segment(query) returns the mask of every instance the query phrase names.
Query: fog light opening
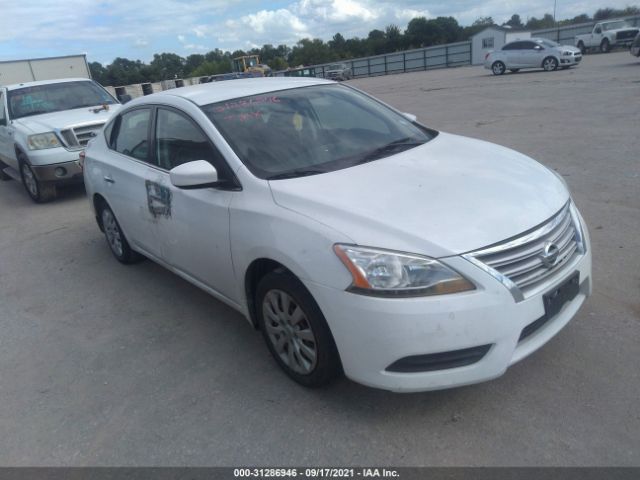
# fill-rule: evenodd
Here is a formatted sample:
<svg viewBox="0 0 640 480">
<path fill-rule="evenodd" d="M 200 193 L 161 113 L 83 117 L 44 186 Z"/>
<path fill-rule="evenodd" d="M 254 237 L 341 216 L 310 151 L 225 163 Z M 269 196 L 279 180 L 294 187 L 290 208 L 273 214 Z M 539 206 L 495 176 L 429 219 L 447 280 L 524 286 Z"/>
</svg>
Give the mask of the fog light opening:
<svg viewBox="0 0 640 480">
<path fill-rule="evenodd" d="M 56 167 L 54 171 L 54 172 L 57 177 L 62 177 L 66 175 L 67 174 L 67 170 L 63 167 Z"/>
</svg>

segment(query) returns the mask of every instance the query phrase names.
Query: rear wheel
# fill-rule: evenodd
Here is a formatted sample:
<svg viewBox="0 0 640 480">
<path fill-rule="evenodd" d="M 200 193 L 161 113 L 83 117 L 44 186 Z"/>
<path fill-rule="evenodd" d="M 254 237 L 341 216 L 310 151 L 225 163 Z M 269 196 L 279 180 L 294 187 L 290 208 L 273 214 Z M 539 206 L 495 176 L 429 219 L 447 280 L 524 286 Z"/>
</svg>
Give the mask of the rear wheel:
<svg viewBox="0 0 640 480">
<path fill-rule="evenodd" d="M 256 294 L 256 307 L 259 326 L 269 349 L 276 361 L 286 374 L 298 383 L 308 387 L 318 387 L 328 384 L 340 374 L 341 366 L 336 346 L 329 328 L 320 309 L 311 295 L 300 281 L 290 273 L 282 272 L 271 272 L 263 277 L 258 284 Z"/>
<path fill-rule="evenodd" d="M 555 71 L 558 67 L 558 62 L 556 58 L 552 57 L 548 57 L 543 60 L 542 67 L 545 71 Z"/>
<path fill-rule="evenodd" d="M 504 63 L 500 61 L 497 61 L 492 64 L 492 71 L 494 75 L 501 75 L 505 73 L 506 67 Z"/>
<path fill-rule="evenodd" d="M 108 244 L 113 254 L 117 260 L 124 264 L 130 264 L 139 261 L 144 257 L 132 250 L 119 225 L 114 214 L 108 205 L 102 204 L 100 211 L 100 219 L 105 235 Z"/>
<path fill-rule="evenodd" d="M 600 49 L 602 53 L 606 53 L 610 52 L 611 48 L 609 40 L 606 38 L 602 40 L 600 47 Z"/>
<path fill-rule="evenodd" d="M 39 203 L 44 203 L 55 199 L 57 193 L 55 185 L 48 183 L 39 181 L 36 177 L 31 166 L 27 162 L 24 158 L 20 158 L 20 170 L 23 186 L 33 201 Z"/>
</svg>

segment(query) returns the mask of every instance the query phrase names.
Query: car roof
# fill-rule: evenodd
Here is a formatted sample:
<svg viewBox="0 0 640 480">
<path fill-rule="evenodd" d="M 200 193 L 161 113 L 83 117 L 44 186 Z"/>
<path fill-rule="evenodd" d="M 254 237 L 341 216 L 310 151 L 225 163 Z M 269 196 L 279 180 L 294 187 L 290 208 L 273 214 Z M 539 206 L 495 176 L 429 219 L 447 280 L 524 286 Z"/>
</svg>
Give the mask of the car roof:
<svg viewBox="0 0 640 480">
<path fill-rule="evenodd" d="M 189 100 L 200 106 L 227 100 L 277 91 L 316 85 L 337 83 L 328 80 L 313 78 L 271 77 L 260 78 L 239 79 L 207 83 L 162 91 L 142 98 L 151 102 L 159 96 L 166 95 L 181 97 Z M 135 103 L 147 103 L 142 100 Z"/>
<path fill-rule="evenodd" d="M 60 83 L 72 82 L 83 81 L 91 81 L 91 79 L 85 78 L 66 78 L 64 79 L 42 80 L 38 81 L 24 82 L 16 84 L 4 85 L 2 86 L 8 90 L 11 90 L 28 87 L 44 85 Z"/>
</svg>

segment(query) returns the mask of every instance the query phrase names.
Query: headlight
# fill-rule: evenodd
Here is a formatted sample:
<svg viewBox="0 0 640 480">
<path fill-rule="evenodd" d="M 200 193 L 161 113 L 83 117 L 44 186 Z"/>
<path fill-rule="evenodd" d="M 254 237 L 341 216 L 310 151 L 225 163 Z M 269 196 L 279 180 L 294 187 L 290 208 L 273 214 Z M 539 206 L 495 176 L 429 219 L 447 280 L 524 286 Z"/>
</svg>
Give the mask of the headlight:
<svg viewBox="0 0 640 480">
<path fill-rule="evenodd" d="M 349 245 L 335 244 L 334 251 L 350 272 L 354 280 L 348 290 L 355 293 L 379 296 L 422 296 L 455 293 L 474 290 L 476 286 L 456 272 L 435 259 L 421 256 L 385 250 Z"/>
<path fill-rule="evenodd" d="M 28 136 L 28 146 L 30 150 L 36 150 L 60 147 L 61 145 L 56 135 L 52 132 L 45 133 Z"/>
</svg>

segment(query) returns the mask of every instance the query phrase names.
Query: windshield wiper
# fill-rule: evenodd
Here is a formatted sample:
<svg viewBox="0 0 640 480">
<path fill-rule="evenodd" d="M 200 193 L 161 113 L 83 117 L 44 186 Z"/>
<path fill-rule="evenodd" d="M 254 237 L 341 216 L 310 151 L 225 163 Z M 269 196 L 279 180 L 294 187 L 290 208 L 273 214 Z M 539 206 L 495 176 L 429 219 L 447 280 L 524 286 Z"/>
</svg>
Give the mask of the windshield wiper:
<svg viewBox="0 0 640 480">
<path fill-rule="evenodd" d="M 404 150 L 424 144 L 424 141 L 413 140 L 413 137 L 405 137 L 389 143 L 378 148 L 368 153 L 356 162 L 357 165 L 381 158 L 381 156 L 387 153 L 403 151 Z"/>
<path fill-rule="evenodd" d="M 268 180 L 274 180 L 294 178 L 313 175 L 319 174 L 326 173 L 326 170 L 318 169 L 297 169 L 277 174 L 275 174 L 266 178 Z"/>
</svg>

